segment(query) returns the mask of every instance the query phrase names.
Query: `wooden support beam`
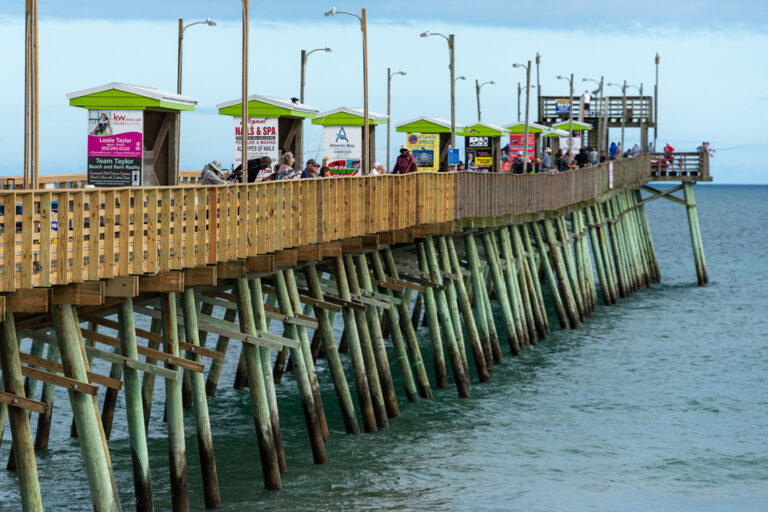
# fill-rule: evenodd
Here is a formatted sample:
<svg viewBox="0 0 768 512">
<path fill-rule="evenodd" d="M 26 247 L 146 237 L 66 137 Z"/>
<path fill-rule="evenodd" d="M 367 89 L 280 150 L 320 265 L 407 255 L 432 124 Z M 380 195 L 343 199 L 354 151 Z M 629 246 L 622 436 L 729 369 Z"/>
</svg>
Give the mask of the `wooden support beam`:
<svg viewBox="0 0 768 512">
<path fill-rule="evenodd" d="M 181 357 L 170 355 L 161 351 L 142 346 L 137 346 L 138 354 L 149 357 L 158 361 L 162 361 L 172 365 L 187 369 L 191 371 L 200 372 L 204 371 L 204 364 L 194 362 Z M 89 329 L 82 329 L 83 336 L 93 341 L 105 344 L 117 348 L 121 347 L 118 339 Z"/>
<path fill-rule="evenodd" d="M 361 253 L 363 250 L 363 240 L 360 236 L 355 238 L 348 238 L 342 240 L 342 253 Z"/>
<path fill-rule="evenodd" d="M 379 235 L 365 235 L 361 237 L 363 248 L 365 250 L 379 250 Z"/>
<path fill-rule="evenodd" d="M 40 414 L 44 413 L 46 409 L 46 404 L 42 402 L 13 394 L 4 391 L 0 391 L 0 403 L 15 407 L 21 408 L 33 412 Z"/>
<path fill-rule="evenodd" d="M 140 276 L 139 281 L 140 293 L 155 292 L 167 293 L 176 292 L 182 292 L 184 289 L 184 273 L 179 271 L 164 271 L 152 276 Z"/>
<path fill-rule="evenodd" d="M 297 259 L 299 262 L 310 261 L 319 261 L 323 259 L 322 247 L 319 245 L 305 245 L 307 246 L 302 246 L 297 249 Z"/>
<path fill-rule="evenodd" d="M 52 289 L 52 304 L 91 305 L 100 305 L 104 303 L 105 293 L 105 283 L 101 281 L 90 281 L 92 282 L 74 283 L 62 286 L 54 286 Z"/>
<path fill-rule="evenodd" d="M 134 297 L 138 296 L 140 291 L 139 280 L 139 276 L 121 276 L 105 280 L 105 289 L 104 291 L 105 297 L 119 297 L 123 298 L 128 297 Z"/>
<path fill-rule="evenodd" d="M 394 243 L 412 243 L 414 240 L 414 235 L 413 228 L 409 228 L 405 229 L 399 230 L 393 232 L 394 236 Z"/>
<path fill-rule="evenodd" d="M 341 312 L 343 307 L 325 300 L 318 300 L 306 295 L 300 293 L 299 298 L 300 302 L 303 304 L 333 312 Z M 277 297 L 277 292 L 272 286 L 266 285 L 261 285 L 264 292 Z"/>
<path fill-rule="evenodd" d="M 19 289 L 5 296 L 6 300 L 5 308 L 8 313 L 48 313 L 52 291 L 50 288 L 35 288 L 33 289 Z"/>
<path fill-rule="evenodd" d="M 258 255 L 256 256 L 250 256 L 246 258 L 246 272 L 251 273 L 273 273 L 275 270 L 274 256 L 270 255 Z"/>
<path fill-rule="evenodd" d="M 23 353 L 19 353 L 20 362 L 31 365 L 57 373 L 63 373 L 64 371 L 63 367 L 60 363 L 43 358 Z M 95 384 L 101 385 L 111 389 L 120 390 L 122 387 L 122 383 L 119 379 L 115 379 L 88 371 L 87 373 L 89 382 Z"/>
<path fill-rule="evenodd" d="M 184 287 L 186 288 L 198 286 L 216 286 L 217 282 L 217 266 L 211 266 L 189 268 L 184 270 Z"/>
<path fill-rule="evenodd" d="M 684 186 L 681 183 L 681 185 L 667 189 L 662 191 L 647 185 L 642 186 L 641 188 L 646 191 L 653 193 L 655 195 L 645 198 L 636 205 L 639 206 L 661 197 L 682 205 L 685 206 L 686 204 L 684 200 L 677 197 L 670 195 L 677 191 L 682 190 Z"/>
<path fill-rule="evenodd" d="M 378 234 L 379 244 L 384 245 L 391 245 L 395 243 L 395 237 L 394 232 L 390 231 L 386 231 L 388 232 L 383 232 Z"/>
<path fill-rule="evenodd" d="M 274 253 L 274 261 L 275 269 L 286 268 L 291 268 L 297 266 L 297 251 L 294 249 L 287 249 Z"/>
<path fill-rule="evenodd" d="M 44 371 L 30 366 L 21 365 L 21 372 L 22 376 L 32 379 L 52 384 L 61 387 L 95 396 L 99 388 L 95 385 Z"/>
<path fill-rule="evenodd" d="M 342 255 L 342 246 L 340 241 L 334 241 L 321 244 L 321 254 L 323 258 L 327 258 L 334 257 Z"/>
<path fill-rule="evenodd" d="M 233 260 L 235 261 L 219 262 L 217 265 L 217 277 L 220 279 L 237 279 L 246 276 L 246 264 L 245 260 Z"/>
</svg>

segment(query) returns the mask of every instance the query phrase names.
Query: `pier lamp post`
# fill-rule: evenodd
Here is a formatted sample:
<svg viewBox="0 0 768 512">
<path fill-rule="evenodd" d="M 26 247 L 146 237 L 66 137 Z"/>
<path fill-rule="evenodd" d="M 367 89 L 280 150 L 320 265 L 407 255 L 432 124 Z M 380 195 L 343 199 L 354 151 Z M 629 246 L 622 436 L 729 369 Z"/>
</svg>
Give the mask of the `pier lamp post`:
<svg viewBox="0 0 768 512">
<path fill-rule="evenodd" d="M 518 82 L 517 85 L 517 110 L 518 114 L 517 117 L 517 121 L 519 122 L 521 118 L 521 104 L 522 86 L 520 82 Z M 537 88 L 540 97 L 540 88 L 535 85 L 530 85 L 530 88 Z"/>
<path fill-rule="evenodd" d="M 177 72 L 177 94 L 181 94 L 182 90 L 182 70 L 183 42 L 184 32 L 192 26 L 204 24 L 208 26 L 216 26 L 216 22 L 209 18 L 184 25 L 184 20 L 180 18 L 178 20 L 178 49 Z M 175 143 L 176 163 L 176 168 L 178 170 L 180 154 L 180 124 L 181 116 L 179 113 L 176 131 Z M 176 172 L 176 177 L 178 180 L 178 172 Z"/>
<path fill-rule="evenodd" d="M 476 78 L 476 93 L 477 103 L 478 117 L 478 121 L 481 121 L 481 112 L 480 93 L 483 86 L 488 85 L 495 85 L 495 81 L 488 81 L 481 84 L 479 82 Z"/>
<path fill-rule="evenodd" d="M 393 77 L 399 75 L 405 76 L 408 74 L 402 69 L 394 73 L 391 72 L 391 67 L 386 70 L 388 75 L 387 82 L 387 132 L 386 153 L 387 151 L 386 167 L 387 171 L 391 173 L 390 166 L 390 145 L 391 117 L 391 82 Z"/>
<path fill-rule="evenodd" d="M 343 14 L 355 17 L 359 20 L 362 34 L 363 66 L 363 93 L 364 97 L 363 144 L 364 149 L 362 153 L 361 165 L 364 173 L 370 172 L 369 157 L 369 117 L 368 94 L 367 45 L 367 20 L 366 9 L 363 8 L 360 15 L 351 12 L 338 10 L 333 6 L 332 9 L 324 13 L 324 16 L 331 17 L 337 14 Z"/>
<path fill-rule="evenodd" d="M 628 87 L 632 87 L 639 88 L 628 83 L 624 79 L 623 84 L 613 83 L 608 83 L 607 86 L 614 86 L 622 88 L 622 108 L 621 131 L 621 143 L 622 151 L 625 151 L 624 136 L 625 132 L 626 112 L 626 91 Z"/>
<path fill-rule="evenodd" d="M 604 134 L 603 132 L 605 124 L 604 123 L 603 115 L 606 109 L 604 102 L 604 78 L 602 75 L 599 81 L 591 78 L 583 78 L 582 82 L 592 82 L 598 85 L 599 95 L 599 103 L 602 109 L 598 117 L 598 134 L 597 139 L 598 153 L 603 151 Z"/>
<path fill-rule="evenodd" d="M 572 153 L 572 149 L 573 117 L 573 74 L 569 74 L 571 75 L 568 77 L 562 75 L 558 75 L 556 79 L 568 80 L 570 88 L 569 105 L 569 128 L 568 151 L 570 153 Z"/>
<path fill-rule="evenodd" d="M 657 151 L 657 138 L 658 116 L 658 74 L 660 59 L 659 53 L 656 53 L 655 58 L 655 76 L 654 99 L 654 114 L 653 118 L 654 126 L 654 151 Z"/>
<path fill-rule="evenodd" d="M 542 117 L 541 104 L 541 98 L 540 75 L 539 73 L 540 69 L 541 55 L 537 52 L 535 59 L 536 67 L 536 78 L 537 100 L 537 108 L 538 118 L 540 121 Z"/>
<path fill-rule="evenodd" d="M 450 70 L 451 104 L 451 148 L 455 148 L 456 144 L 455 137 L 456 139 L 455 103 L 455 81 L 454 48 L 455 39 L 454 34 L 449 34 L 448 36 L 438 33 L 433 33 L 429 31 L 426 31 L 420 34 L 420 37 L 425 38 L 432 36 L 437 36 L 442 37 L 447 41 L 449 50 L 449 58 L 450 62 L 449 66 Z"/>
<path fill-rule="evenodd" d="M 527 65 L 520 63 L 514 63 L 512 67 L 517 68 L 523 67 L 526 71 L 526 94 L 525 117 L 524 139 L 523 168 L 527 173 L 528 155 L 528 147 L 529 125 L 529 109 L 530 83 L 531 61 L 527 60 Z"/>
<path fill-rule="evenodd" d="M 186 25 L 185 26 L 182 18 L 178 19 L 178 52 L 177 75 L 177 94 L 181 94 L 182 90 L 182 65 L 183 43 L 184 32 L 192 26 L 202 24 L 209 26 L 216 26 L 216 22 L 207 17 L 206 20 L 194 22 Z"/>
<path fill-rule="evenodd" d="M 303 104 L 305 100 L 305 83 L 306 69 L 308 58 L 311 54 L 319 51 L 323 51 L 328 53 L 333 52 L 333 49 L 329 47 L 325 47 L 323 48 L 318 48 L 311 50 L 308 52 L 305 50 L 301 50 L 301 72 L 300 95 L 300 102 Z"/>
</svg>

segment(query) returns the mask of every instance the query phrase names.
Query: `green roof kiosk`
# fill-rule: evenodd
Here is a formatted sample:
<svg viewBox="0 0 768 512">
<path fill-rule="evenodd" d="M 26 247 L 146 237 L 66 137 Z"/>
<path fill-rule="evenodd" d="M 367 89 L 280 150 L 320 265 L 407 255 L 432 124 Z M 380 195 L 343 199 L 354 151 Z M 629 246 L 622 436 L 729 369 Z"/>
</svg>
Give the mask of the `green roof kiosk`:
<svg viewBox="0 0 768 512">
<path fill-rule="evenodd" d="M 525 130 L 526 126 L 524 122 L 518 122 L 504 126 L 510 133 L 509 141 L 510 159 L 512 162 L 518 158 L 514 154 L 518 152 L 522 154 L 524 151 L 524 144 Z M 532 162 L 535 162 L 536 157 L 541 156 L 542 147 L 541 134 L 551 129 L 547 126 L 533 122 L 528 122 L 529 144 L 529 148 L 528 152 Z"/>
<path fill-rule="evenodd" d="M 442 163 L 447 165 L 451 131 L 451 121 L 431 116 L 424 116 L 396 125 L 396 132 L 407 133 L 407 146 L 416 158 L 418 171 L 437 171 Z M 458 135 L 465 127 L 457 124 L 455 129 Z"/>
<path fill-rule="evenodd" d="M 479 122 L 463 129 L 460 134 L 465 136 L 465 160 L 467 170 L 473 164 L 478 167 L 475 170 L 482 172 L 499 172 L 502 170 L 501 163 L 501 148 L 500 144 L 501 138 L 505 136 L 509 133 L 506 129 L 499 126 L 488 123 Z"/>
<path fill-rule="evenodd" d="M 580 149 L 587 146 L 585 143 L 586 138 L 582 132 L 587 132 L 593 129 L 591 124 L 574 120 L 572 122 L 572 130 L 573 134 L 572 139 L 572 151 L 574 156 Z M 557 129 L 565 131 L 566 135 L 559 140 L 559 145 L 567 149 L 568 143 L 569 120 L 566 120 L 552 125 L 552 129 Z"/>
<path fill-rule="evenodd" d="M 278 162 L 281 155 L 286 152 L 292 152 L 296 161 L 295 169 L 303 169 L 303 119 L 316 117 L 318 109 L 291 100 L 259 95 L 250 95 L 248 99 L 248 121 L 249 125 L 248 144 L 248 159 L 269 156 L 274 164 Z M 241 98 L 216 105 L 220 114 L 232 116 L 234 123 L 233 133 L 234 163 L 235 167 L 241 163 L 242 123 L 242 103 Z"/>
<path fill-rule="evenodd" d="M 102 187 L 174 185 L 179 181 L 177 153 L 179 117 L 181 111 L 193 111 L 198 101 L 192 98 L 152 88 L 113 82 L 108 84 L 67 94 L 70 106 L 84 107 L 88 111 L 87 146 L 87 184 Z"/>
<path fill-rule="evenodd" d="M 359 170 L 362 160 L 363 142 L 364 112 L 360 109 L 345 107 L 341 107 L 318 114 L 312 123 L 323 127 L 323 144 L 324 156 L 329 158 L 329 166 L 333 175 L 341 176 L 354 174 Z M 369 138 L 368 160 L 372 166 L 375 159 L 375 126 L 387 123 L 388 116 L 369 111 L 368 115 L 369 127 Z M 371 169 L 364 169 L 361 175 L 368 175 Z"/>
</svg>

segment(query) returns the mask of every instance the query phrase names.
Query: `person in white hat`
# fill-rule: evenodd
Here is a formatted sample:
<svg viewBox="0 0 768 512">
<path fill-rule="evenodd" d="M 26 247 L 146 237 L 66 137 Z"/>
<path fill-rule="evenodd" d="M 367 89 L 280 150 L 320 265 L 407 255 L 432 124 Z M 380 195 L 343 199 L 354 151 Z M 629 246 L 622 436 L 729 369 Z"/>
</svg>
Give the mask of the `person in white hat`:
<svg viewBox="0 0 768 512">
<path fill-rule="evenodd" d="M 405 174 L 418 171 L 415 158 L 406 145 L 402 145 L 400 149 L 400 154 L 397 158 L 395 165 L 392 171 L 393 174 Z"/>
<path fill-rule="evenodd" d="M 201 173 L 200 179 L 202 185 L 211 185 L 226 184 L 227 182 L 222 178 L 221 174 L 222 164 L 218 161 L 215 160 L 207 164 L 206 164 Z"/>
</svg>

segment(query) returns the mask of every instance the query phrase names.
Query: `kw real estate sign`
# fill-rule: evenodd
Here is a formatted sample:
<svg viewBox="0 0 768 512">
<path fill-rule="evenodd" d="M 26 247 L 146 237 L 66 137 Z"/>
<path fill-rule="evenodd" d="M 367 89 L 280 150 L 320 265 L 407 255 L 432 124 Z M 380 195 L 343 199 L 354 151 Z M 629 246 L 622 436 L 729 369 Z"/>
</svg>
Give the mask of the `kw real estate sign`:
<svg viewBox="0 0 768 512">
<path fill-rule="evenodd" d="M 101 187 L 142 186 L 143 120 L 143 110 L 88 110 L 88 137 L 87 178 L 88 184 Z"/>
<path fill-rule="evenodd" d="M 278 118 L 249 118 L 247 138 L 248 148 L 248 159 L 259 158 L 265 156 L 271 157 L 273 164 L 279 162 L 278 137 Z M 234 165 L 237 166 L 242 163 L 242 117 L 234 117 Z"/>
<path fill-rule="evenodd" d="M 407 135 L 407 146 L 415 158 L 417 165 L 418 171 L 437 171 L 439 164 L 439 134 L 414 134 Z"/>
<path fill-rule="evenodd" d="M 324 153 L 329 159 L 328 165 L 332 175 L 341 176 L 354 174 L 360 169 L 362 152 L 362 128 L 358 126 L 324 126 L 323 131 Z"/>
<path fill-rule="evenodd" d="M 488 171 L 492 170 L 493 162 L 491 140 L 489 136 L 467 136 L 465 144 L 465 155 L 466 167 L 470 168 L 471 164 L 477 165 L 477 170 Z"/>
</svg>

